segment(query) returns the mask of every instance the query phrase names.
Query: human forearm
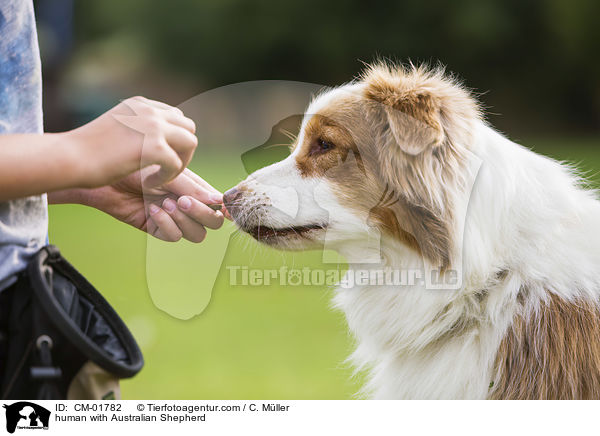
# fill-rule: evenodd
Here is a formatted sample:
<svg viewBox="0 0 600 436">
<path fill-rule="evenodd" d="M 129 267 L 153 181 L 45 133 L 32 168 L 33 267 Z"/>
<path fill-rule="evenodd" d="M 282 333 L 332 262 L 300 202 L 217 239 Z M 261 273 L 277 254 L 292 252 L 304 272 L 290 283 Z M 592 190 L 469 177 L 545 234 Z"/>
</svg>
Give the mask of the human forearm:
<svg viewBox="0 0 600 436">
<path fill-rule="evenodd" d="M 48 204 L 80 204 L 90 206 L 94 206 L 92 203 L 91 192 L 94 190 L 82 188 L 72 188 L 56 191 L 48 192 Z"/>
<path fill-rule="evenodd" d="M 96 188 L 111 184 L 144 167 L 158 165 L 159 170 L 148 175 L 144 185 L 149 187 L 161 185 L 176 177 L 188 164 L 197 145 L 194 122 L 184 116 L 179 109 L 141 97 L 135 97 L 126 100 L 89 123 L 71 131 L 57 134 L 44 134 L 0 135 L 0 201 L 43 193 L 75 188 Z M 56 198 L 65 199 L 58 194 Z"/>
<path fill-rule="evenodd" d="M 55 134 L 32 134 L 0 135 L 0 202 L 12 199 L 75 187 L 81 184 L 81 177 L 74 148 L 67 134 L 59 133 Z"/>
</svg>

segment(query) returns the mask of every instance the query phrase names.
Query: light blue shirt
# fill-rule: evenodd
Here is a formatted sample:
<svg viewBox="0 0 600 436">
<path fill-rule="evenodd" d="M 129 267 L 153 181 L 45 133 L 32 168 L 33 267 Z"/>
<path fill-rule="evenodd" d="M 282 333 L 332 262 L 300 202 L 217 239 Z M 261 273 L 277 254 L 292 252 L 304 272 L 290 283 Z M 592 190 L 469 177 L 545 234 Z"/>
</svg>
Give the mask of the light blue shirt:
<svg viewBox="0 0 600 436">
<path fill-rule="evenodd" d="M 0 0 L 0 134 L 31 133 L 43 133 L 41 97 L 41 66 L 32 0 Z M 46 244 L 48 227 L 47 201 L 46 194 L 4 202 L 0 202 L 0 292 L 16 280 L 15 275 L 25 268 L 31 256 Z M 28 147 L 25 142 L 21 147 Z"/>
</svg>

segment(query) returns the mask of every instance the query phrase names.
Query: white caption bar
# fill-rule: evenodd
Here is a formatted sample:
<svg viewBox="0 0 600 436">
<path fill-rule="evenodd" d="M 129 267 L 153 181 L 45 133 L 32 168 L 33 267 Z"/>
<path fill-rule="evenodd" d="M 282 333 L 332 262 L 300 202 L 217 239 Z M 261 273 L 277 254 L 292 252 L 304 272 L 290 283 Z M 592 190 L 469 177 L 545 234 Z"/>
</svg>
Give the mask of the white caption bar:
<svg viewBox="0 0 600 436">
<path fill-rule="evenodd" d="M 554 434 L 583 434 L 598 427 L 595 421 L 599 404 L 595 402 L 538 402 L 404 401 L 151 401 L 131 401 L 33 401 L 29 402 L 3 401 L 1 429 L 17 435 L 38 434 L 32 430 L 43 430 L 42 435 L 84 435 L 88 436 L 114 434 L 173 434 L 244 435 L 297 434 L 322 435 L 382 435 L 386 434 L 403 435 L 459 435 Z"/>
</svg>

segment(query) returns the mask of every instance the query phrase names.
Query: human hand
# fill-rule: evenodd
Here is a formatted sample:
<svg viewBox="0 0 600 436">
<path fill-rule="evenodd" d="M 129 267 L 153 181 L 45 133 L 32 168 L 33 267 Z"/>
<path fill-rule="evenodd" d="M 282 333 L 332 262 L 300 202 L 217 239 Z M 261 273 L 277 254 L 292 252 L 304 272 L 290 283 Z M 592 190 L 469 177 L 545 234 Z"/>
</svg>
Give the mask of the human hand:
<svg viewBox="0 0 600 436">
<path fill-rule="evenodd" d="M 117 219 L 163 240 L 175 242 L 183 237 L 192 242 L 202 242 L 206 235 L 206 228 L 217 229 L 222 226 L 224 219 L 223 213 L 210 208 L 207 204 L 222 204 L 222 194 L 201 178 L 190 170 L 186 169 L 174 179 L 161 187 L 149 189 L 143 188 L 142 181 L 150 168 L 134 173 L 111 185 L 93 189 L 79 189 L 49 194 L 49 200 L 54 203 L 76 202 L 92 206 L 109 214 Z"/>
<path fill-rule="evenodd" d="M 88 124 L 63 134 L 61 139 L 66 142 L 72 163 L 70 170 L 75 171 L 81 187 L 90 188 L 116 184 L 134 172 L 152 166 L 153 171 L 140 172 L 143 178 L 140 182 L 146 189 L 163 185 L 172 180 L 186 168 L 197 145 L 194 121 L 185 117 L 179 109 L 166 104 L 141 97 L 133 97 L 124 101 Z"/>
</svg>

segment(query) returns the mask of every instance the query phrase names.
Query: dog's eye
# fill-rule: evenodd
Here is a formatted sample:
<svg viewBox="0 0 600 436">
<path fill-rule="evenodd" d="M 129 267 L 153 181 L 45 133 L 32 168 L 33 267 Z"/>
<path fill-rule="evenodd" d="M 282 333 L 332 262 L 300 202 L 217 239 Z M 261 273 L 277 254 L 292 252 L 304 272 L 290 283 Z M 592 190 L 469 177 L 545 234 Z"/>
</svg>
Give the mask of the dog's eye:
<svg viewBox="0 0 600 436">
<path fill-rule="evenodd" d="M 320 137 L 317 141 L 319 148 L 320 151 L 327 151 L 335 147 L 334 146 L 332 143 L 325 140 L 321 138 Z"/>
<path fill-rule="evenodd" d="M 317 155 L 325 153 L 334 148 L 335 148 L 334 144 L 321 138 L 318 138 L 317 140 L 313 142 L 311 147 L 309 151 L 309 155 Z"/>
<path fill-rule="evenodd" d="M 318 142 L 320 149 L 324 151 L 333 148 L 333 146 L 331 143 L 320 138 L 318 141 Z"/>
</svg>

